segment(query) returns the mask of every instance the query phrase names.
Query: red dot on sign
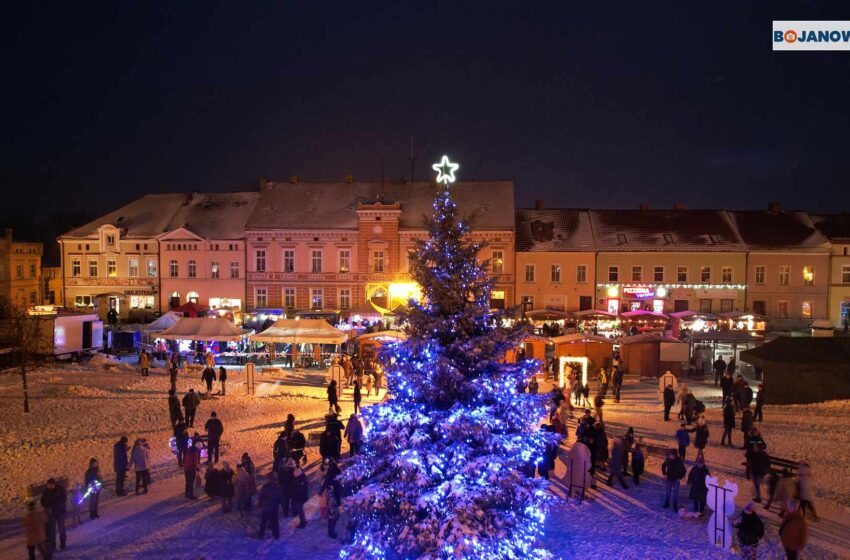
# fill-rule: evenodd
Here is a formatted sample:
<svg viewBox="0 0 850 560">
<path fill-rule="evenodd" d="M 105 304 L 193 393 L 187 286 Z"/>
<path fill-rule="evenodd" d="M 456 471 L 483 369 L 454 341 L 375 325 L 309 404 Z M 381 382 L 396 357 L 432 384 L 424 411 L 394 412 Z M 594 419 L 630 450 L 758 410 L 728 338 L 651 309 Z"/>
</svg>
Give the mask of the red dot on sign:
<svg viewBox="0 0 850 560">
<path fill-rule="evenodd" d="M 784 34 L 784 38 L 787 43 L 792 43 L 796 41 L 797 39 L 797 33 L 793 30 L 789 30 Z"/>
</svg>

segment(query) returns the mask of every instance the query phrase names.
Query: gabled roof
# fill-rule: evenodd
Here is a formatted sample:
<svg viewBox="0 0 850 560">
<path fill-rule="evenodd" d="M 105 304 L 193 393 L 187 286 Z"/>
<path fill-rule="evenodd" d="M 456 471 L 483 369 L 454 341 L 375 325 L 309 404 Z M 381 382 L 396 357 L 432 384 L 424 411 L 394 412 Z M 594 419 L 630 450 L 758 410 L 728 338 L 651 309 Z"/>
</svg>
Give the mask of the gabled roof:
<svg viewBox="0 0 850 560">
<path fill-rule="evenodd" d="M 729 211 L 730 215 L 740 233 L 742 239 L 750 250 L 760 250 L 788 249 L 818 252 L 818 250 L 829 251 L 829 241 L 814 225 L 812 220 L 806 212 Z"/>
<path fill-rule="evenodd" d="M 379 182 L 299 182 L 294 184 L 287 182 L 271 182 L 264 185 L 255 209 L 247 223 L 247 229 L 351 229 L 357 229 L 357 204 L 372 204 L 379 200 L 382 189 Z M 514 230 L 513 182 L 508 181 L 492 182 L 460 182 L 452 185 L 451 189 L 461 215 L 473 215 L 472 228 L 479 230 Z M 424 230 L 423 218 L 432 214 L 432 202 L 439 186 L 424 182 L 401 183 L 383 183 L 383 204 L 399 203 L 401 207 L 399 229 Z"/>
<path fill-rule="evenodd" d="M 516 240 L 516 250 L 524 252 L 542 252 L 595 251 L 595 245 L 588 211 L 580 209 L 517 209 L 515 214 Z"/>
<path fill-rule="evenodd" d="M 850 214 L 846 213 L 841 214 L 811 215 L 815 227 L 831 241 L 846 242 L 850 242 Z"/>
<path fill-rule="evenodd" d="M 172 231 L 182 227 L 206 239 L 238 239 L 243 238 L 246 224 L 253 211 L 260 196 L 260 192 L 235 192 L 231 193 L 193 193 L 185 195 L 186 203 L 180 207 L 170 222 L 168 230 Z"/>
<path fill-rule="evenodd" d="M 745 247 L 726 212 L 721 210 L 692 210 L 661 209 L 657 210 L 590 210 L 589 214 L 597 249 L 601 251 L 698 251 L 721 252 L 744 251 Z"/>
<path fill-rule="evenodd" d="M 124 231 L 123 237 L 130 238 L 147 238 L 157 236 L 168 230 L 169 224 L 186 198 L 186 194 L 148 194 L 118 209 L 80 227 L 74 229 L 60 236 L 76 238 L 88 237 L 97 235 L 97 230 L 104 225 L 111 225 L 120 228 Z"/>
</svg>

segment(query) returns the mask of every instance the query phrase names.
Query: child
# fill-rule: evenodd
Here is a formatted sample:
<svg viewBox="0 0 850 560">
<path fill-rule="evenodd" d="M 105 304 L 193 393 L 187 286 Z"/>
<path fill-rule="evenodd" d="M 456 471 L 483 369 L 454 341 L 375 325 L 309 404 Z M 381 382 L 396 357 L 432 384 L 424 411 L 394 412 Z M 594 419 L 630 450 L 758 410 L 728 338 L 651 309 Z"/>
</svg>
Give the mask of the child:
<svg viewBox="0 0 850 560">
<path fill-rule="evenodd" d="M 678 455 L 683 463 L 685 460 L 686 453 L 686 449 L 690 444 L 690 440 L 689 431 L 686 427 L 686 423 L 682 422 L 680 425 L 680 429 L 676 431 L 675 436 L 678 446 Z"/>
</svg>

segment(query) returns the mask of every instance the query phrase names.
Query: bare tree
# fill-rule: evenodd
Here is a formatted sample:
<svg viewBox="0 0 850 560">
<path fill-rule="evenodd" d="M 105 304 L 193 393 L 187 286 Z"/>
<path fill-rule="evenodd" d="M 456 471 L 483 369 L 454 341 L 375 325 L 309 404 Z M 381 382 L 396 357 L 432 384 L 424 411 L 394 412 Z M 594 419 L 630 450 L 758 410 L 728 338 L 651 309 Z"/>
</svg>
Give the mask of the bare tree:
<svg viewBox="0 0 850 560">
<path fill-rule="evenodd" d="M 14 306 L 6 304 L 2 314 L 6 315 L 4 338 L 11 349 L 18 354 L 19 368 L 18 372 L 21 377 L 23 393 L 23 406 L 25 414 L 29 412 L 28 381 L 27 377 L 28 367 L 37 356 L 51 352 L 52 332 L 47 332 L 50 328 L 50 321 L 42 317 L 29 315 L 25 307 Z"/>
</svg>

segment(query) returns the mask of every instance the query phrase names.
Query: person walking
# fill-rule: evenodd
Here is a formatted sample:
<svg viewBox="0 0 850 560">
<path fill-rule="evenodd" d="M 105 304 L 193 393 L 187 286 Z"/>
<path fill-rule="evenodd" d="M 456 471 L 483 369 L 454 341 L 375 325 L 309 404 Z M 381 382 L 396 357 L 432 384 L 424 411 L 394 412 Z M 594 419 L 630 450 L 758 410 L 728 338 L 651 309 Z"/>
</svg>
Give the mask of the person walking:
<svg viewBox="0 0 850 560">
<path fill-rule="evenodd" d="M 226 391 L 227 371 L 223 365 L 219 367 L 219 381 L 221 386 L 221 390 L 220 392 L 221 396 L 226 396 Z"/>
<path fill-rule="evenodd" d="M 610 473 L 606 484 L 613 487 L 613 482 L 615 477 L 617 478 L 624 489 L 628 489 L 623 476 L 624 463 L 623 462 L 623 449 L 625 445 L 623 438 L 618 436 L 614 438 L 613 446 L 610 455 L 610 465 L 609 463 Z"/>
<path fill-rule="evenodd" d="M 799 502 L 793 499 L 788 501 L 787 506 L 787 510 L 783 518 L 779 528 L 779 532 L 781 543 L 785 550 L 787 560 L 798 560 L 800 552 L 804 549 L 807 541 L 808 533 L 807 523 L 800 508 Z"/>
<path fill-rule="evenodd" d="M 754 488 L 755 497 L 753 499 L 754 502 L 760 503 L 762 499 L 761 494 L 761 487 L 764 477 L 768 474 L 770 467 L 770 460 L 763 444 L 758 444 L 751 451 L 747 459 L 750 474 L 752 477 Z"/>
<path fill-rule="evenodd" d="M 170 420 L 170 424 L 173 428 L 177 423 L 183 419 L 180 400 L 176 395 L 174 390 L 170 389 L 168 392 L 168 405 Z"/>
<path fill-rule="evenodd" d="M 354 414 L 359 414 L 360 410 L 360 405 L 362 398 L 361 389 L 361 385 L 359 377 L 355 376 L 353 387 L 353 396 L 354 410 Z"/>
<path fill-rule="evenodd" d="M 688 474 L 687 482 L 690 487 L 689 497 L 693 502 L 695 512 L 699 513 L 701 518 L 704 514 L 708 490 L 706 483 L 706 477 L 710 475 L 703 456 L 698 456 L 695 466 L 693 466 Z"/>
<path fill-rule="evenodd" d="M 727 445 L 731 447 L 733 446 L 732 439 L 732 432 L 735 427 L 735 411 L 732 403 L 731 398 L 725 398 L 722 414 L 723 414 L 723 432 L 720 445 Z"/>
<path fill-rule="evenodd" d="M 212 411 L 209 418 L 205 424 L 205 429 L 207 433 L 207 454 L 208 452 L 207 464 L 210 464 L 211 462 L 218 463 L 220 448 L 220 441 L 224 431 L 223 423 L 218 419 L 215 411 Z"/>
<path fill-rule="evenodd" d="M 194 422 L 196 411 L 200 403 L 200 399 L 193 389 L 189 389 L 189 392 L 183 397 L 182 402 L 185 412 L 185 418 L 187 427 L 192 428 L 194 427 Z"/>
<path fill-rule="evenodd" d="M 602 393 L 598 393 L 594 399 L 594 405 L 595 417 L 598 422 L 603 422 L 603 417 L 604 397 Z"/>
<path fill-rule="evenodd" d="M 53 478 L 49 478 L 46 483 L 46 487 L 41 496 L 40 502 L 42 507 L 46 512 L 48 518 L 47 527 L 47 548 L 49 557 L 56 548 L 56 538 L 58 535 L 59 541 L 59 550 L 65 550 L 67 542 L 66 535 L 65 518 L 67 510 L 67 494 L 65 488 Z"/>
<path fill-rule="evenodd" d="M 234 473 L 227 461 L 223 461 L 219 477 L 220 492 L 222 507 L 222 513 L 226 514 L 232 511 L 233 498 L 235 493 L 233 480 L 234 476 Z"/>
<path fill-rule="evenodd" d="M 205 367 L 202 373 L 201 380 L 206 384 L 206 390 L 207 394 L 212 394 L 212 386 L 216 378 L 215 374 L 215 370 L 211 367 Z"/>
<path fill-rule="evenodd" d="M 764 392 L 764 388 L 763 384 L 758 384 L 758 392 L 755 398 L 755 410 L 753 416 L 753 422 L 757 422 L 761 423 L 763 420 L 763 408 L 765 401 L 766 396 Z"/>
<path fill-rule="evenodd" d="M 633 448 L 631 461 L 632 469 L 632 479 L 635 485 L 639 485 L 640 476 L 643 474 L 645 466 L 645 458 L 640 443 L 636 443 Z"/>
<path fill-rule="evenodd" d="M 306 527 L 306 517 L 304 511 L 304 504 L 308 501 L 309 493 L 309 486 L 307 478 L 300 466 L 296 465 L 293 474 L 293 487 L 292 500 L 296 513 L 299 518 L 299 523 L 296 527 L 302 529 Z"/>
<path fill-rule="evenodd" d="M 670 421 L 670 412 L 675 403 L 676 395 L 674 390 L 672 384 L 668 384 L 665 388 L 663 392 L 664 416 L 664 421 Z"/>
<path fill-rule="evenodd" d="M 320 468 L 321 472 L 325 470 L 327 464 L 330 459 L 338 459 L 338 450 L 340 445 L 340 441 L 335 432 L 329 425 L 326 425 L 325 429 L 320 437 L 320 441 L 319 448 L 322 461 Z"/>
<path fill-rule="evenodd" d="M 150 357 L 145 349 L 142 349 L 139 358 L 139 365 L 141 372 L 141 376 L 149 376 L 150 362 Z"/>
<path fill-rule="evenodd" d="M 128 468 L 128 436 L 121 436 L 117 442 L 113 445 L 113 467 L 116 477 L 116 483 L 115 492 L 117 496 L 126 496 L 126 492 L 124 488 L 125 481 Z"/>
<path fill-rule="evenodd" d="M 807 515 L 807 510 L 811 511 L 812 520 L 818 520 L 818 516 L 814 506 L 813 499 L 814 496 L 811 485 L 811 466 L 806 462 L 801 462 L 798 469 L 797 484 L 797 493 L 801 510 L 804 515 Z"/>
<path fill-rule="evenodd" d="M 664 509 L 669 508 L 672 500 L 673 511 L 678 511 L 678 502 L 680 481 L 685 478 L 686 470 L 683 461 L 673 450 L 668 451 L 666 460 L 662 464 L 662 473 L 664 476 L 665 500 L 663 506 Z"/>
<path fill-rule="evenodd" d="M 329 412 L 336 412 L 337 414 L 341 412 L 341 409 L 338 403 L 337 383 L 336 380 L 331 380 L 329 385 L 327 389 L 327 397 L 329 405 Z"/>
<path fill-rule="evenodd" d="M 750 502 L 745 505 L 741 514 L 731 525 L 738 529 L 738 536 L 740 555 L 741 560 L 757 560 L 758 556 L 758 544 L 764 535 L 764 525 L 762 521 L 756 513 L 753 502 Z"/>
<path fill-rule="evenodd" d="M 749 437 L 750 433 L 753 429 L 753 418 L 752 413 L 748 407 L 743 410 L 741 418 L 741 429 L 743 437 L 744 442 L 744 446 L 741 447 L 742 450 L 746 449 L 746 443 Z"/>
<path fill-rule="evenodd" d="M 694 446 L 697 450 L 697 458 L 703 457 L 705 448 L 708 442 L 710 433 L 706 421 L 704 417 L 700 417 L 697 421 L 697 426 L 691 429 L 690 431 L 695 433 Z"/>
<path fill-rule="evenodd" d="M 234 496 L 237 512 L 239 512 L 240 517 L 244 519 L 250 510 L 251 495 L 249 489 L 249 478 L 242 463 L 238 462 L 237 469 L 233 484 Z"/>
<path fill-rule="evenodd" d="M 44 510 L 37 508 L 37 503 L 30 500 L 27 504 L 27 509 L 22 520 L 26 547 L 27 547 L 29 560 L 36 560 L 35 552 L 37 549 L 43 559 L 48 559 L 50 556 L 47 545 L 47 535 L 46 528 L 49 521 L 47 515 Z"/>
<path fill-rule="evenodd" d="M 383 379 L 384 373 L 382 368 L 380 364 L 376 363 L 374 370 L 374 380 L 375 396 L 378 397 L 383 384 Z"/>
<path fill-rule="evenodd" d="M 196 500 L 197 498 L 194 494 L 194 489 L 197 477 L 200 469 L 201 459 L 200 449 L 203 444 L 199 441 L 193 440 L 192 444 L 187 449 L 183 461 L 183 466 L 185 481 L 185 485 L 184 496 L 189 499 Z"/>
<path fill-rule="evenodd" d="M 279 512 L 281 507 L 282 495 L 280 486 L 277 481 L 277 475 L 273 472 L 267 473 L 267 480 L 260 491 L 258 502 L 261 512 L 261 521 L 258 536 L 259 539 L 264 539 L 266 528 L 270 528 L 273 536 L 276 540 L 280 538 L 279 523 Z"/>
<path fill-rule="evenodd" d="M 713 364 L 714 373 L 715 375 L 714 384 L 716 387 L 719 383 L 721 376 L 725 373 L 727 369 L 727 365 L 722 356 L 719 356 L 717 360 Z"/>
<path fill-rule="evenodd" d="M 684 463 L 686 456 L 686 449 L 690 444 L 690 438 L 689 431 L 686 427 L 686 423 L 682 422 L 679 429 L 675 432 L 675 437 L 678 447 L 678 455 Z"/>
<path fill-rule="evenodd" d="M 98 511 L 99 499 L 102 486 L 103 480 L 99 467 L 98 462 L 96 458 L 91 458 L 89 462 L 89 466 L 84 475 L 84 483 L 85 491 L 89 496 L 89 512 L 91 521 L 99 517 Z"/>
<path fill-rule="evenodd" d="M 143 493 L 147 494 L 150 477 L 149 470 L 150 465 L 149 448 L 144 438 L 139 438 L 134 443 L 131 453 L 130 465 L 134 468 L 136 477 L 135 486 L 135 493 L 137 496 L 140 492 L 140 488 L 143 488 Z"/>
<path fill-rule="evenodd" d="M 170 390 L 176 392 L 176 383 L 178 374 L 179 366 L 179 359 L 180 359 L 178 354 L 173 354 L 170 359 L 167 366 L 168 368 L 170 384 Z"/>
<path fill-rule="evenodd" d="M 349 419 L 349 423 L 345 429 L 344 436 L 348 442 L 350 450 L 350 456 L 353 457 L 358 453 L 363 439 L 363 429 L 359 419 L 356 414 L 352 414 Z"/>
</svg>

